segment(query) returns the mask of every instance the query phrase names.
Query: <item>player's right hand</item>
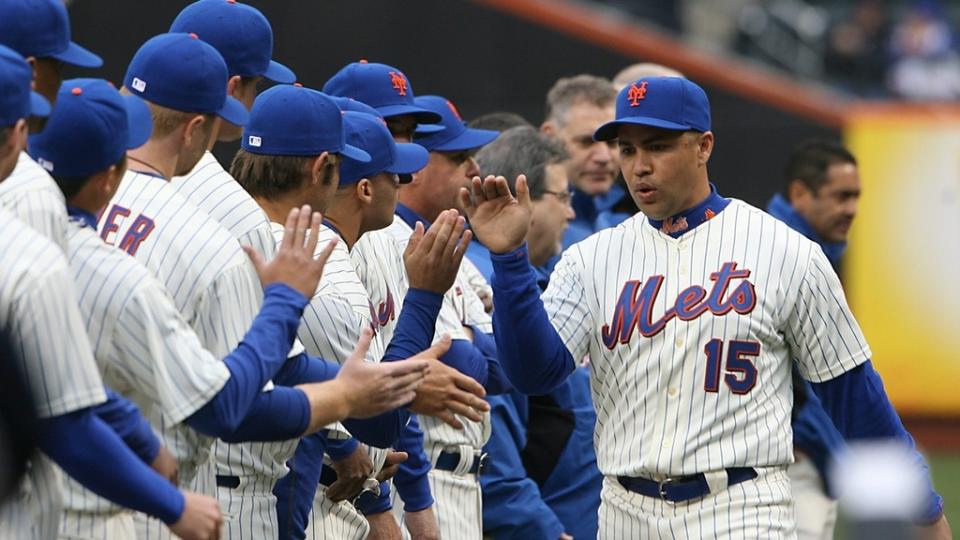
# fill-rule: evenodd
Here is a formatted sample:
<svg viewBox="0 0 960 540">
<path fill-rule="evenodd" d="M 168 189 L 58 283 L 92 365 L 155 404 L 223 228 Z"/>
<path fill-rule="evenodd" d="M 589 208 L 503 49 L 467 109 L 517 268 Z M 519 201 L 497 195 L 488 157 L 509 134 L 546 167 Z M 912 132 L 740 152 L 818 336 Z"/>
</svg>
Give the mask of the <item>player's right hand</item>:
<svg viewBox="0 0 960 540">
<path fill-rule="evenodd" d="M 459 270 L 461 262 L 472 237 L 472 232 L 466 229 L 465 219 L 455 210 L 444 210 L 426 232 L 422 224 L 418 222 L 408 244 L 404 254 L 404 262 L 409 280 L 410 287 L 429 291 L 443 295 L 453 284 Z"/>
<path fill-rule="evenodd" d="M 315 256 L 322 216 L 317 212 L 311 212 L 310 205 L 305 205 L 301 208 L 292 208 L 289 214 L 285 226 L 284 234 L 276 255 L 268 264 L 259 253 L 248 246 L 243 247 L 254 266 L 264 288 L 271 283 L 283 283 L 298 291 L 307 298 L 312 298 L 316 292 L 325 264 L 336 244 L 336 238 L 330 241 L 324 248 L 319 257 Z"/>
<path fill-rule="evenodd" d="M 178 466 L 175 458 L 165 446 L 161 445 L 156 457 L 151 464 L 151 468 L 168 480 L 174 485 L 178 485 Z"/>
<path fill-rule="evenodd" d="M 373 475 L 373 465 L 365 445 L 359 444 L 353 453 L 341 460 L 333 460 L 331 465 L 337 473 L 337 480 L 326 489 L 325 496 L 335 502 L 346 500 L 351 500 L 361 493 L 365 480 Z"/>
<path fill-rule="evenodd" d="M 223 523 L 223 519 L 218 502 L 211 497 L 191 492 L 183 492 L 185 501 L 183 513 L 178 521 L 168 527 L 177 536 L 186 540 L 218 540 L 220 536 L 220 531 Z"/>
<path fill-rule="evenodd" d="M 532 210 L 529 191 L 525 175 L 518 175 L 516 182 L 517 197 L 512 196 L 505 178 L 489 176 L 482 180 L 475 176 L 472 181 L 472 189 L 461 188 L 460 195 L 461 203 L 469 218 L 471 228 L 477 238 L 493 253 L 505 253 L 516 249 L 523 245 L 530 227 Z"/>
<path fill-rule="evenodd" d="M 348 417 L 359 418 L 369 418 L 400 407 L 413 400 L 417 390 L 432 367 L 428 361 L 417 357 L 401 361 L 377 363 L 368 362 L 364 359 L 372 337 L 372 331 L 366 327 L 361 334 L 357 347 L 348 359 L 343 363 L 335 381 L 344 387 L 342 393 L 348 401 Z M 449 347 L 449 339 L 436 346 L 436 358 L 443 354 Z M 434 346 L 425 352 L 434 350 Z"/>
<path fill-rule="evenodd" d="M 431 363 L 431 368 L 424 382 L 416 392 L 416 399 L 408 406 L 411 411 L 418 414 L 436 417 L 456 429 L 464 429 L 463 425 L 456 415 L 462 416 L 476 422 L 482 421 L 484 412 L 489 411 L 489 404 L 484 400 L 485 390 L 481 384 L 468 376 L 441 362 L 438 355 Z"/>
<path fill-rule="evenodd" d="M 376 480 L 381 483 L 392 479 L 398 471 L 400 465 L 408 459 L 409 454 L 406 452 L 390 450 L 387 454 L 383 465 L 376 475 Z"/>
</svg>

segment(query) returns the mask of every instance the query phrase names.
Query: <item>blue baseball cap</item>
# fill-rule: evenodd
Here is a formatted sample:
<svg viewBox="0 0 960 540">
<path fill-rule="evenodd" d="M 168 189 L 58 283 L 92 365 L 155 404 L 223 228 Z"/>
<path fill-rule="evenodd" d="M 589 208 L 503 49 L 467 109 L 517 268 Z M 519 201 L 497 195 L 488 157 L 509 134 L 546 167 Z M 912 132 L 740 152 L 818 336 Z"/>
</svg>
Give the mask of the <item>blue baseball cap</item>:
<svg viewBox="0 0 960 540">
<path fill-rule="evenodd" d="M 709 131 L 711 124 L 710 105 L 705 91 L 699 86 L 688 79 L 676 77 L 651 77 L 637 80 L 621 90 L 616 99 L 616 119 L 599 127 L 593 135 L 594 140 L 601 141 L 617 138 L 619 127 L 626 124 L 641 125 L 670 130 L 682 131 L 693 130 L 701 132 Z"/>
<path fill-rule="evenodd" d="M 102 67 L 103 60 L 95 54 L 71 41 L 71 33 L 68 15 L 63 0 L 2 0 L 0 4 L 0 43 L 13 49 L 25 57 L 53 58 L 72 65 L 90 68 Z"/>
<path fill-rule="evenodd" d="M 296 81 L 295 73 L 287 67 L 271 59 L 273 51 L 273 33 L 270 24 L 261 12 L 254 7 L 231 0 L 200 0 L 188 6 L 181 11 L 172 24 L 169 31 L 176 32 L 195 33 L 204 41 L 213 46 L 223 56 L 230 76 L 236 75 L 250 77 L 261 76 L 279 83 L 292 83 Z"/>
<path fill-rule="evenodd" d="M 244 105 L 226 94 L 228 72 L 224 60 L 216 49 L 198 38 L 196 34 L 168 33 L 153 37 L 142 45 L 131 61 L 124 79 L 124 85 L 130 92 L 158 105 L 172 109 L 186 112 L 215 114 L 235 125 L 242 126 L 247 122 L 248 113 Z"/>
<path fill-rule="evenodd" d="M 142 146 L 149 139 L 152 129 L 151 113 L 146 103 L 137 96 L 122 96 L 107 80 L 84 78 L 64 81 L 59 89 L 57 105 L 41 133 L 29 136 L 29 154 L 48 172 L 59 177 L 84 178 L 104 170 L 118 162 L 127 150 Z"/>
<path fill-rule="evenodd" d="M 427 95 L 415 98 L 415 102 L 419 106 L 437 113 L 441 118 L 440 124 L 444 127 L 443 131 L 424 135 L 418 128 L 416 134 L 416 142 L 431 151 L 459 151 L 479 148 L 488 144 L 498 137 L 501 132 L 490 130 L 468 128 L 453 103 L 443 97 L 434 95 Z"/>
<path fill-rule="evenodd" d="M 367 163 L 349 159 L 343 160 L 340 167 L 340 185 L 355 183 L 364 178 L 368 178 L 382 172 L 397 174 L 409 180 L 411 174 L 424 168 L 429 160 L 429 152 L 420 145 L 412 143 L 396 143 L 382 118 L 362 112 L 347 111 L 343 114 L 347 142 L 366 151 L 372 157 Z"/>
<path fill-rule="evenodd" d="M 384 64 L 362 61 L 348 64 L 327 81 L 323 88 L 323 92 L 333 96 L 349 97 L 362 102 L 374 108 L 384 118 L 403 115 L 412 115 L 418 123 L 432 124 L 440 121 L 440 116 L 415 104 L 413 89 L 404 73 L 397 68 Z M 437 126 L 436 130 L 443 129 Z"/>
<path fill-rule="evenodd" d="M 256 98 L 250 112 L 250 120 L 244 129 L 241 145 L 246 152 L 266 155 L 317 156 L 324 152 L 336 153 L 358 161 L 369 162 L 371 157 L 367 152 L 346 143 L 343 118 L 344 114 L 330 97 L 318 91 L 297 85 L 277 85 L 265 91 Z"/>
<path fill-rule="evenodd" d="M 19 120 L 32 116 L 46 116 L 50 113 L 51 107 L 47 100 L 37 93 L 31 90 L 32 70 L 23 57 L 15 51 L 0 44 L 0 127 L 7 127 L 14 124 Z"/>
<path fill-rule="evenodd" d="M 379 118 L 383 118 L 377 110 L 364 103 L 351 98 L 338 96 L 329 96 L 338 106 L 341 110 L 345 112 L 349 111 L 366 113 Z"/>
</svg>

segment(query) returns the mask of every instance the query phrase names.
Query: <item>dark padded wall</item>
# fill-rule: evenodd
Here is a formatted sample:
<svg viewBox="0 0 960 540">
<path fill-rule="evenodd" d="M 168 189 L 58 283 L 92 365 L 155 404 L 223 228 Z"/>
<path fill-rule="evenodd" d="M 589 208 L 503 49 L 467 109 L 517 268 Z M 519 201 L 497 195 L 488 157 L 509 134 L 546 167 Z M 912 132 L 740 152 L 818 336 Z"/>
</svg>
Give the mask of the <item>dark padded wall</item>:
<svg viewBox="0 0 960 540">
<path fill-rule="evenodd" d="M 293 68 L 305 85 L 317 88 L 343 64 L 362 58 L 392 64 L 404 69 L 417 93 L 443 94 L 455 101 L 465 118 L 498 110 L 513 110 L 536 124 L 542 120 L 544 95 L 558 77 L 586 72 L 610 77 L 624 66 L 637 61 L 466 0 L 271 0 L 249 1 L 267 15 L 275 31 L 275 58 Z M 809 136 L 839 136 L 838 131 L 704 84 L 712 102 L 717 148 L 711 163 L 711 176 L 723 193 L 762 205 L 781 183 L 780 176 L 786 154 L 795 143 Z M 101 76 L 119 83 L 131 56 L 144 40 L 167 29 L 178 11 L 190 2 L 164 1 L 78 0 L 70 7 L 74 39 L 104 57 L 105 65 L 101 71 L 68 71 L 67 76 Z M 236 146 L 224 145 L 216 150 L 221 159 L 229 160 Z"/>
</svg>

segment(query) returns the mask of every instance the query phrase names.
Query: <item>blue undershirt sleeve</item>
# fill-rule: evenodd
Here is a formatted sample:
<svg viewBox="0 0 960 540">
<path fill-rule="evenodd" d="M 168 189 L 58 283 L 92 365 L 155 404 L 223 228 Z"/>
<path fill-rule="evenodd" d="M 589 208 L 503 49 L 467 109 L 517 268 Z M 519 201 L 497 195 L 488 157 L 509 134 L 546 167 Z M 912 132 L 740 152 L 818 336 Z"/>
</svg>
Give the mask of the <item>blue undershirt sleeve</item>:
<svg viewBox="0 0 960 540">
<path fill-rule="evenodd" d="M 414 288 L 410 288 L 405 296 L 393 337 L 387 347 L 382 361 L 400 360 L 412 357 L 430 347 L 435 331 L 436 320 L 442 303 L 443 296 L 432 292 Z"/>
<path fill-rule="evenodd" d="M 886 394 L 880 376 L 872 367 L 870 360 L 833 379 L 811 385 L 834 424 L 847 441 L 870 439 L 896 439 L 914 452 L 917 463 L 924 473 L 927 480 L 927 501 L 923 515 L 917 520 L 921 524 L 933 524 L 943 515 L 943 499 L 933 488 L 928 465 L 917 449 L 914 439 L 906 430 Z"/>
<path fill-rule="evenodd" d="M 390 483 L 385 481 L 380 483 L 380 495 L 374 498 L 370 492 L 363 493 L 358 499 L 355 507 L 365 516 L 377 514 L 388 511 L 392 509 Z"/>
<path fill-rule="evenodd" d="M 221 440 L 230 443 L 254 441 L 281 441 L 300 438 L 309 426 L 311 415 L 311 405 L 305 393 L 298 389 L 278 386 L 271 390 L 260 393 L 250 407 L 247 414 L 236 429 L 229 433 L 220 435 Z M 201 432 L 206 433 L 196 414 L 187 419 L 187 424 Z"/>
<path fill-rule="evenodd" d="M 122 506 L 157 517 L 169 525 L 179 520 L 184 508 L 184 497 L 170 482 L 154 471 L 129 450 L 117 434 L 95 414 L 91 407 L 63 415 L 40 420 L 41 432 L 39 443 L 40 449 L 68 474 L 94 493 Z"/>
<path fill-rule="evenodd" d="M 299 443 L 293 458 L 287 462 L 289 473 L 278 481 L 273 492 L 277 499 L 277 510 L 279 530 L 278 538 L 303 540 L 306 536 L 306 530 L 322 470 L 326 441 L 326 429 L 302 438 Z"/>
<path fill-rule="evenodd" d="M 159 452 L 161 444 L 159 439 L 154 433 L 149 423 L 140 413 L 136 405 L 111 389 L 105 388 L 107 396 L 107 401 L 91 408 L 95 414 L 110 427 L 143 462 L 149 465 L 153 462 Z"/>
<path fill-rule="evenodd" d="M 394 486 L 404 503 L 404 512 L 414 512 L 423 510 L 433 505 L 434 501 L 432 497 L 428 474 L 433 466 L 425 452 L 423 444 L 423 433 L 419 425 L 416 415 L 411 415 L 409 422 L 402 432 L 396 449 L 408 453 L 408 459 L 400 465 L 394 479 Z"/>
<path fill-rule="evenodd" d="M 359 445 L 359 442 L 354 438 L 339 439 L 329 438 L 326 443 L 326 452 L 333 461 L 340 461 L 349 457 L 355 452 Z"/>
<path fill-rule="evenodd" d="M 575 363 L 566 346 L 550 322 L 541 299 L 536 274 L 527 259 L 527 249 L 525 245 L 516 250 L 502 254 L 491 254 L 494 270 L 492 281 L 495 309 L 493 313 L 494 334 L 501 366 L 516 389 L 525 394 L 546 394 L 561 384 L 575 368 Z"/>
<path fill-rule="evenodd" d="M 285 365 L 289 351 L 295 337 L 307 299 L 297 291 L 284 284 L 270 284 L 265 289 L 264 302 L 258 315 L 239 345 L 223 360 L 231 375 L 222 389 L 207 403 L 193 415 L 195 423 L 201 426 L 198 430 L 208 435 L 220 438 L 225 437 L 237 429 L 264 386 Z M 196 428 L 188 419 L 188 424 Z"/>
<path fill-rule="evenodd" d="M 487 363 L 487 380 L 485 387 L 488 395 L 502 394 L 514 390 L 499 361 L 498 356 L 495 339 L 493 335 L 480 331 L 476 326 L 471 326 L 474 337 L 474 345 L 483 355 L 486 359 Z"/>
</svg>

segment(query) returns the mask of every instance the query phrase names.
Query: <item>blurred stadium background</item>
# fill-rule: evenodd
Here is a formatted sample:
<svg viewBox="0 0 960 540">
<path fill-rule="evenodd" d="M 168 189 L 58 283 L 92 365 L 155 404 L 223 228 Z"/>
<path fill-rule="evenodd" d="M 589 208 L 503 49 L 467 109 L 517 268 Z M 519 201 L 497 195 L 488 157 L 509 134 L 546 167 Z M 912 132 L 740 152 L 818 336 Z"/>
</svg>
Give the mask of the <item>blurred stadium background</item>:
<svg viewBox="0 0 960 540">
<path fill-rule="evenodd" d="M 929 457 L 955 529 L 960 525 L 960 254 L 960 108 L 960 58 L 957 41 L 960 2 L 857 0 L 331 0 L 318 2 L 248 0 L 270 18 L 275 32 L 275 58 L 293 67 L 305 85 L 319 88 L 342 64 L 362 58 L 403 67 L 418 94 L 435 93 L 452 97 L 466 119 L 492 111 L 513 110 L 537 125 L 542 119 L 545 93 L 558 77 L 586 73 L 611 77 L 623 67 L 642 60 L 673 66 L 706 88 L 711 99 L 718 145 L 711 164 L 711 177 L 724 193 L 762 207 L 783 184 L 782 172 L 789 149 L 811 135 L 843 138 L 859 159 L 864 192 L 842 273 L 848 296 L 870 342 L 893 401 Z M 162 31 L 188 1 L 138 2 L 75 0 L 70 7 L 75 39 L 103 55 L 106 63 L 101 75 L 119 84 L 132 53 L 147 38 Z M 233 148 L 218 148 L 222 158 L 232 157 Z"/>
</svg>

